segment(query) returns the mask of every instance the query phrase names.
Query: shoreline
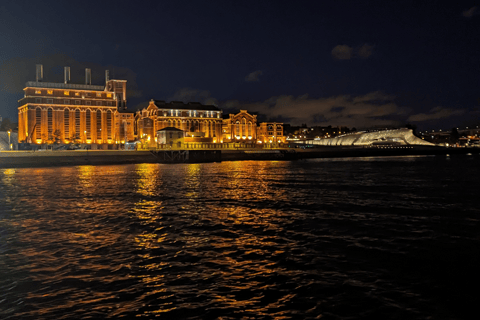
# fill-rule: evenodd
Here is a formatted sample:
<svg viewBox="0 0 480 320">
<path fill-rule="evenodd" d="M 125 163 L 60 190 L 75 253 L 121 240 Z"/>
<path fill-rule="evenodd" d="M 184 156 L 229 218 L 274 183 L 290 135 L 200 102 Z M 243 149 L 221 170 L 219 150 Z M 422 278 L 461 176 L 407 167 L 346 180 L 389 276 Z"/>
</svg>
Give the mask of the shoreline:
<svg viewBox="0 0 480 320">
<path fill-rule="evenodd" d="M 320 147 L 308 149 L 273 149 L 251 150 L 196 150 L 142 151 L 93 150 L 32 151 L 0 151 L 0 168 L 52 167 L 57 166 L 141 164 L 139 163 L 196 163 L 230 161 L 284 161 L 319 158 L 374 157 L 420 155 L 439 155 L 480 154 L 480 148 L 417 147 L 409 146 L 399 147 Z"/>
</svg>

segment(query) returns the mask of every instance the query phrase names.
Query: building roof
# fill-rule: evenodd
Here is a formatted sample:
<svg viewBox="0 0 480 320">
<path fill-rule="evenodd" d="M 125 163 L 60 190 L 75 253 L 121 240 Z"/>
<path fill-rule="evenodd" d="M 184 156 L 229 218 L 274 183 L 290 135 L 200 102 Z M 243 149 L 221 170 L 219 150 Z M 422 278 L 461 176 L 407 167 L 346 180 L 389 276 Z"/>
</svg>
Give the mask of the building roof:
<svg viewBox="0 0 480 320">
<path fill-rule="evenodd" d="M 162 100 L 153 100 L 155 105 L 160 109 L 175 109 L 190 110 L 211 111 L 220 111 L 220 109 L 213 105 L 202 105 L 201 103 L 197 102 L 189 102 L 186 104 L 180 101 L 174 101 L 168 102 L 168 103 Z"/>
<path fill-rule="evenodd" d="M 158 130 L 157 129 L 157 133 L 159 131 L 183 131 L 183 130 L 173 127 L 165 127 L 165 128 Z"/>
<path fill-rule="evenodd" d="M 41 82 L 31 81 L 26 82 L 26 87 L 50 88 L 67 89 L 89 90 L 100 91 L 104 91 L 105 87 L 105 86 L 92 85 L 78 84 L 67 83 L 67 84 L 63 83 Z"/>
</svg>

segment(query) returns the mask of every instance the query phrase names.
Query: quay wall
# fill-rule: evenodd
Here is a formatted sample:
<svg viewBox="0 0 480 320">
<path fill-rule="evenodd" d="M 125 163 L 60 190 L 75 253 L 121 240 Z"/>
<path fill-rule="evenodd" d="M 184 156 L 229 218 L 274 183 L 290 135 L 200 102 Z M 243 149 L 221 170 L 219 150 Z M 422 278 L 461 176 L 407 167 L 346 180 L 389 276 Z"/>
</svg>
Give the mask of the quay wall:
<svg viewBox="0 0 480 320">
<path fill-rule="evenodd" d="M 293 160 L 313 158 L 373 157 L 382 156 L 429 155 L 451 155 L 472 153 L 478 155 L 480 152 L 480 148 L 454 148 L 432 147 L 332 147 L 327 146 L 307 149 L 287 149 L 251 151 L 247 150 L 189 150 L 187 154 L 185 150 L 169 151 L 149 151 L 81 150 L 46 151 L 0 151 L 0 168 L 43 167 L 89 165 L 107 165 L 153 163 L 189 163 L 250 160 Z"/>
</svg>

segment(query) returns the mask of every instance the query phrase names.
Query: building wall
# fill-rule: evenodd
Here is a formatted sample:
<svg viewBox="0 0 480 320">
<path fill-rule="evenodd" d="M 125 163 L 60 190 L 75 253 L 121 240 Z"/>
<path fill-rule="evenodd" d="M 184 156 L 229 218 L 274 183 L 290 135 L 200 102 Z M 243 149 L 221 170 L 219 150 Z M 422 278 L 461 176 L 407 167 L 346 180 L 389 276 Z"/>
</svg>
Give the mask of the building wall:
<svg viewBox="0 0 480 320">
<path fill-rule="evenodd" d="M 126 132 L 128 140 L 134 140 L 133 125 L 133 113 L 122 113 L 117 110 L 118 105 L 126 106 L 125 94 L 126 86 L 126 81 L 109 80 L 111 87 L 117 91 L 98 90 L 99 86 L 77 85 L 85 89 L 73 89 L 76 85 L 45 83 L 43 88 L 41 82 L 29 82 L 24 90 L 25 96 L 19 102 L 19 141 L 27 141 L 33 143 L 52 143 L 57 141 L 64 143 L 74 142 L 83 143 L 123 143 Z M 57 86 L 62 88 L 53 88 Z"/>
<path fill-rule="evenodd" d="M 143 141 L 147 141 L 149 146 L 154 147 L 156 142 L 152 139 L 156 136 L 157 131 L 167 127 L 173 127 L 185 131 L 187 136 L 195 135 L 195 132 L 203 133 L 204 137 L 209 139 L 208 141 L 214 143 L 221 143 L 222 123 L 221 111 L 217 109 L 207 110 L 201 110 L 206 107 L 195 103 L 190 103 L 186 105 L 182 103 L 166 103 L 151 101 L 149 106 L 138 112 L 135 116 L 135 123 L 137 137 Z"/>
<path fill-rule="evenodd" d="M 283 123 L 269 122 L 260 123 L 257 129 L 257 140 L 263 143 L 285 143 L 285 138 L 283 134 Z"/>
<path fill-rule="evenodd" d="M 223 120 L 222 127 L 222 142 L 247 142 L 256 143 L 257 135 L 257 116 L 249 114 L 246 110 L 240 110 L 239 114 L 229 114 L 229 118 Z"/>
</svg>

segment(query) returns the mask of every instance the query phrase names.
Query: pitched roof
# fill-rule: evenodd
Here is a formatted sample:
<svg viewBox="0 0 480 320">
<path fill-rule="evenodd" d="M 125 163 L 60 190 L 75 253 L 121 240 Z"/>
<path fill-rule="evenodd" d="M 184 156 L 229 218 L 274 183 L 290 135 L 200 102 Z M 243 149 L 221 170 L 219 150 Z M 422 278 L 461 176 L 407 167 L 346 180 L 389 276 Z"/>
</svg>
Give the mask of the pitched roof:
<svg viewBox="0 0 480 320">
<path fill-rule="evenodd" d="M 157 129 L 157 133 L 159 131 L 183 131 L 183 130 L 173 127 L 165 127 L 165 128 L 158 130 Z"/>
</svg>

